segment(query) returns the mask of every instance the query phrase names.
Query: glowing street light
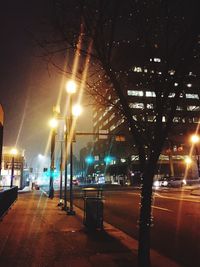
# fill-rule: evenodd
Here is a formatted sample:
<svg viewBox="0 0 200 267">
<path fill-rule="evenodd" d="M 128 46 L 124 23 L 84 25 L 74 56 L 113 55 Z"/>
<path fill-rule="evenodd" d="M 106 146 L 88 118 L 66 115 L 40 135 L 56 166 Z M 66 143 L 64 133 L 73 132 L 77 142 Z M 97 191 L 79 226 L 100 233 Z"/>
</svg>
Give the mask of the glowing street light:
<svg viewBox="0 0 200 267">
<path fill-rule="evenodd" d="M 58 125 L 58 120 L 56 118 L 52 118 L 49 122 L 49 126 L 53 129 L 56 129 Z"/>
<path fill-rule="evenodd" d="M 76 117 L 80 116 L 80 115 L 82 112 L 82 107 L 78 104 L 77 104 L 73 106 L 72 109 L 72 115 Z"/>
<path fill-rule="evenodd" d="M 184 160 L 187 165 L 189 165 L 193 162 L 192 161 L 191 157 L 187 156 Z"/>
<path fill-rule="evenodd" d="M 14 171 L 14 165 L 15 161 L 14 163 L 14 157 L 18 154 L 18 150 L 16 148 L 12 148 L 10 151 L 10 155 L 12 156 L 11 169 L 11 180 L 10 187 L 13 187 Z"/>
<path fill-rule="evenodd" d="M 198 135 L 194 134 L 191 136 L 191 142 L 194 144 L 198 144 L 196 143 L 200 142 L 200 137 Z"/>
<path fill-rule="evenodd" d="M 72 94 L 76 93 L 77 87 L 76 83 L 72 80 L 69 80 L 66 84 L 66 92 L 70 94 Z"/>
</svg>

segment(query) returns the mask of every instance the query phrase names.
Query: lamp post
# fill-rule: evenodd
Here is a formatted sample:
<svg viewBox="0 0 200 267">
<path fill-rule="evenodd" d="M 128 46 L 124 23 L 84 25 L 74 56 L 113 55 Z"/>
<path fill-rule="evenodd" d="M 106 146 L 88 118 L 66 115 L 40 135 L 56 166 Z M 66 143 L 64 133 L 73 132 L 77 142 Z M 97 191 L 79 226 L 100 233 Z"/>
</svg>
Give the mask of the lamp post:
<svg viewBox="0 0 200 267">
<path fill-rule="evenodd" d="M 59 199 L 60 197 L 59 201 L 58 206 L 62 206 L 63 205 L 62 200 L 62 179 L 63 171 L 62 173 L 63 163 L 63 146 L 62 141 L 60 142 L 61 146 L 60 148 L 61 148 L 60 154 L 61 152 L 60 157 L 60 188 Z"/>
<path fill-rule="evenodd" d="M 195 150 L 196 162 L 197 163 L 198 175 L 200 178 L 200 157 L 197 145 L 200 141 L 200 139 L 199 135 L 195 134 L 194 133 L 191 137 L 191 141 L 194 146 Z"/>
<path fill-rule="evenodd" d="M 51 136 L 51 152 L 50 156 L 51 160 L 50 167 L 50 175 L 49 192 L 49 198 L 53 199 L 54 195 L 53 179 L 54 169 L 55 153 L 55 142 L 56 130 L 58 123 L 56 119 L 54 117 L 52 120 L 51 118 L 50 125 L 52 129 Z"/>
<path fill-rule="evenodd" d="M 18 152 L 16 148 L 12 148 L 10 152 L 11 156 L 12 156 L 11 165 L 11 178 L 10 187 L 13 187 L 14 171 L 14 167 L 15 159 L 14 160 L 15 154 L 16 156 Z"/>
<path fill-rule="evenodd" d="M 69 215 L 75 215 L 75 211 L 73 209 L 73 140 L 74 134 L 73 119 L 73 115 L 75 116 L 79 116 L 81 112 L 81 109 L 79 105 L 75 105 L 72 109 L 72 101 L 73 103 L 72 95 L 76 93 L 77 86 L 75 82 L 72 80 L 71 80 L 67 82 L 66 86 L 66 90 L 69 95 L 69 115 L 68 132 L 69 138 L 70 165 L 70 185 L 69 189 L 70 197 L 70 205 L 69 209 L 67 213 Z"/>
</svg>

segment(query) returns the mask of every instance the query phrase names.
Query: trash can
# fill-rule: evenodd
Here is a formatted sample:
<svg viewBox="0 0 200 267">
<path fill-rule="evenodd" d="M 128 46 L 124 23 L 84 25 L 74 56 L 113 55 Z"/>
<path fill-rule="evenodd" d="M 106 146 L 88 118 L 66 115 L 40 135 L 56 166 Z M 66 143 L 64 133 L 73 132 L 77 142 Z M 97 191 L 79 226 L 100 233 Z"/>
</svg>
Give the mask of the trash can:
<svg viewBox="0 0 200 267">
<path fill-rule="evenodd" d="M 94 230 L 97 229 L 103 229 L 103 204 L 102 193 L 102 189 L 90 188 L 85 188 L 83 189 L 84 195 L 84 217 L 83 221 L 84 225 L 90 229 Z"/>
</svg>

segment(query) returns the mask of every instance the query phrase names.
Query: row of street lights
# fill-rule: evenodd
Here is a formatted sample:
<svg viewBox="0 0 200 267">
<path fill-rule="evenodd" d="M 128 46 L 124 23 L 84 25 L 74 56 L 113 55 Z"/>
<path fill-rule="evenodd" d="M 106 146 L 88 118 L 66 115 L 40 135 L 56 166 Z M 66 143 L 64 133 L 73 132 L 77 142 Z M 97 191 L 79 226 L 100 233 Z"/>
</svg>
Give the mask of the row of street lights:
<svg viewBox="0 0 200 267">
<path fill-rule="evenodd" d="M 73 106 L 73 96 L 76 92 L 77 91 L 77 87 L 76 83 L 72 80 L 71 80 L 67 82 L 66 87 L 66 92 L 68 93 L 69 97 L 69 115 L 64 118 L 59 118 L 65 120 L 65 168 L 64 191 L 64 197 L 63 210 L 67 211 L 68 216 L 69 215 L 75 215 L 75 213 L 73 209 L 73 139 L 74 133 L 73 116 L 78 117 L 81 113 L 81 107 L 77 104 Z M 52 129 L 51 142 L 51 156 L 50 175 L 49 194 L 49 198 L 54 198 L 53 177 L 55 156 L 55 145 L 56 129 L 58 125 L 58 118 L 54 117 L 50 122 L 50 125 Z M 66 196 L 67 188 L 67 153 L 67 149 L 69 143 L 70 168 L 70 175 L 69 194 L 70 192 L 69 199 L 70 205 L 68 209 L 67 204 L 67 194 Z M 60 176 L 61 181 L 60 182 L 60 201 L 58 205 L 61 205 L 62 191 L 62 177 Z M 61 176 L 62 174 L 62 146 L 61 148 L 61 161 L 60 166 Z"/>
</svg>

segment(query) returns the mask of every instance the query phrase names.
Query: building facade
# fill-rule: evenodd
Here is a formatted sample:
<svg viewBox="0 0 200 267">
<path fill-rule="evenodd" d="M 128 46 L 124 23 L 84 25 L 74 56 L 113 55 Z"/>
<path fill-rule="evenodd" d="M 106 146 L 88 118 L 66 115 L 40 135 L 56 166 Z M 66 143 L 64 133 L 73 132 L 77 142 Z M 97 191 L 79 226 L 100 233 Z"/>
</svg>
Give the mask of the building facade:
<svg viewBox="0 0 200 267">
<path fill-rule="evenodd" d="M 184 84 L 180 85 L 185 87 L 180 95 L 179 104 L 176 110 L 176 114 L 173 120 L 173 127 L 167 139 L 158 163 L 157 174 L 171 176 L 184 176 L 186 166 L 185 159 L 190 153 L 191 144 L 190 139 L 191 134 L 195 133 L 200 120 L 200 96 L 199 85 L 197 82 L 197 76 L 192 71 L 187 73 Z M 125 119 L 117 113 L 113 105 L 105 108 L 99 108 L 94 109 L 93 117 L 94 133 L 102 131 L 109 134 L 106 139 L 102 139 L 97 135 L 94 139 L 94 147 L 93 151 L 94 155 L 100 159 L 99 165 L 103 164 L 103 159 L 108 155 L 113 159 L 107 167 L 104 163 L 104 173 L 108 173 L 110 177 L 125 176 L 131 181 L 131 176 L 139 170 L 138 152 L 135 148 L 134 142 L 131 138 Z M 154 125 L 156 116 L 155 112 L 156 102 L 156 92 L 151 85 L 144 85 L 147 77 L 153 75 L 158 79 L 162 74 L 162 62 L 161 58 L 150 58 L 148 68 L 144 66 L 132 66 L 130 70 L 130 84 L 124 88 L 125 92 L 134 121 L 142 123 L 149 127 L 149 134 L 151 134 L 151 130 Z M 172 100 L 179 85 L 175 77 L 175 70 L 169 70 L 168 75 L 173 83 L 173 89 L 168 96 L 168 101 Z M 193 155 L 194 164 L 192 169 L 187 173 L 188 177 L 194 177 L 198 176 L 195 161 L 195 157 L 200 155 Z M 165 110 L 163 111 L 162 122 L 165 125 L 166 120 Z M 125 137 L 125 140 L 117 139 L 115 135 L 121 135 Z M 112 181 L 118 181 L 118 178 L 112 179 Z M 113 97 L 110 95 L 110 99 Z"/>
<path fill-rule="evenodd" d="M 22 188 L 25 186 L 24 175 L 23 177 L 24 169 L 24 160 L 25 162 L 24 154 L 24 150 L 18 150 L 18 152 L 15 156 L 11 155 L 11 147 L 3 147 L 2 160 L 2 165 L 1 176 L 0 185 L 3 186 L 10 186 L 11 182 L 12 164 L 13 161 L 14 173 L 13 184 L 14 186 L 18 186 L 18 188 Z"/>
</svg>

